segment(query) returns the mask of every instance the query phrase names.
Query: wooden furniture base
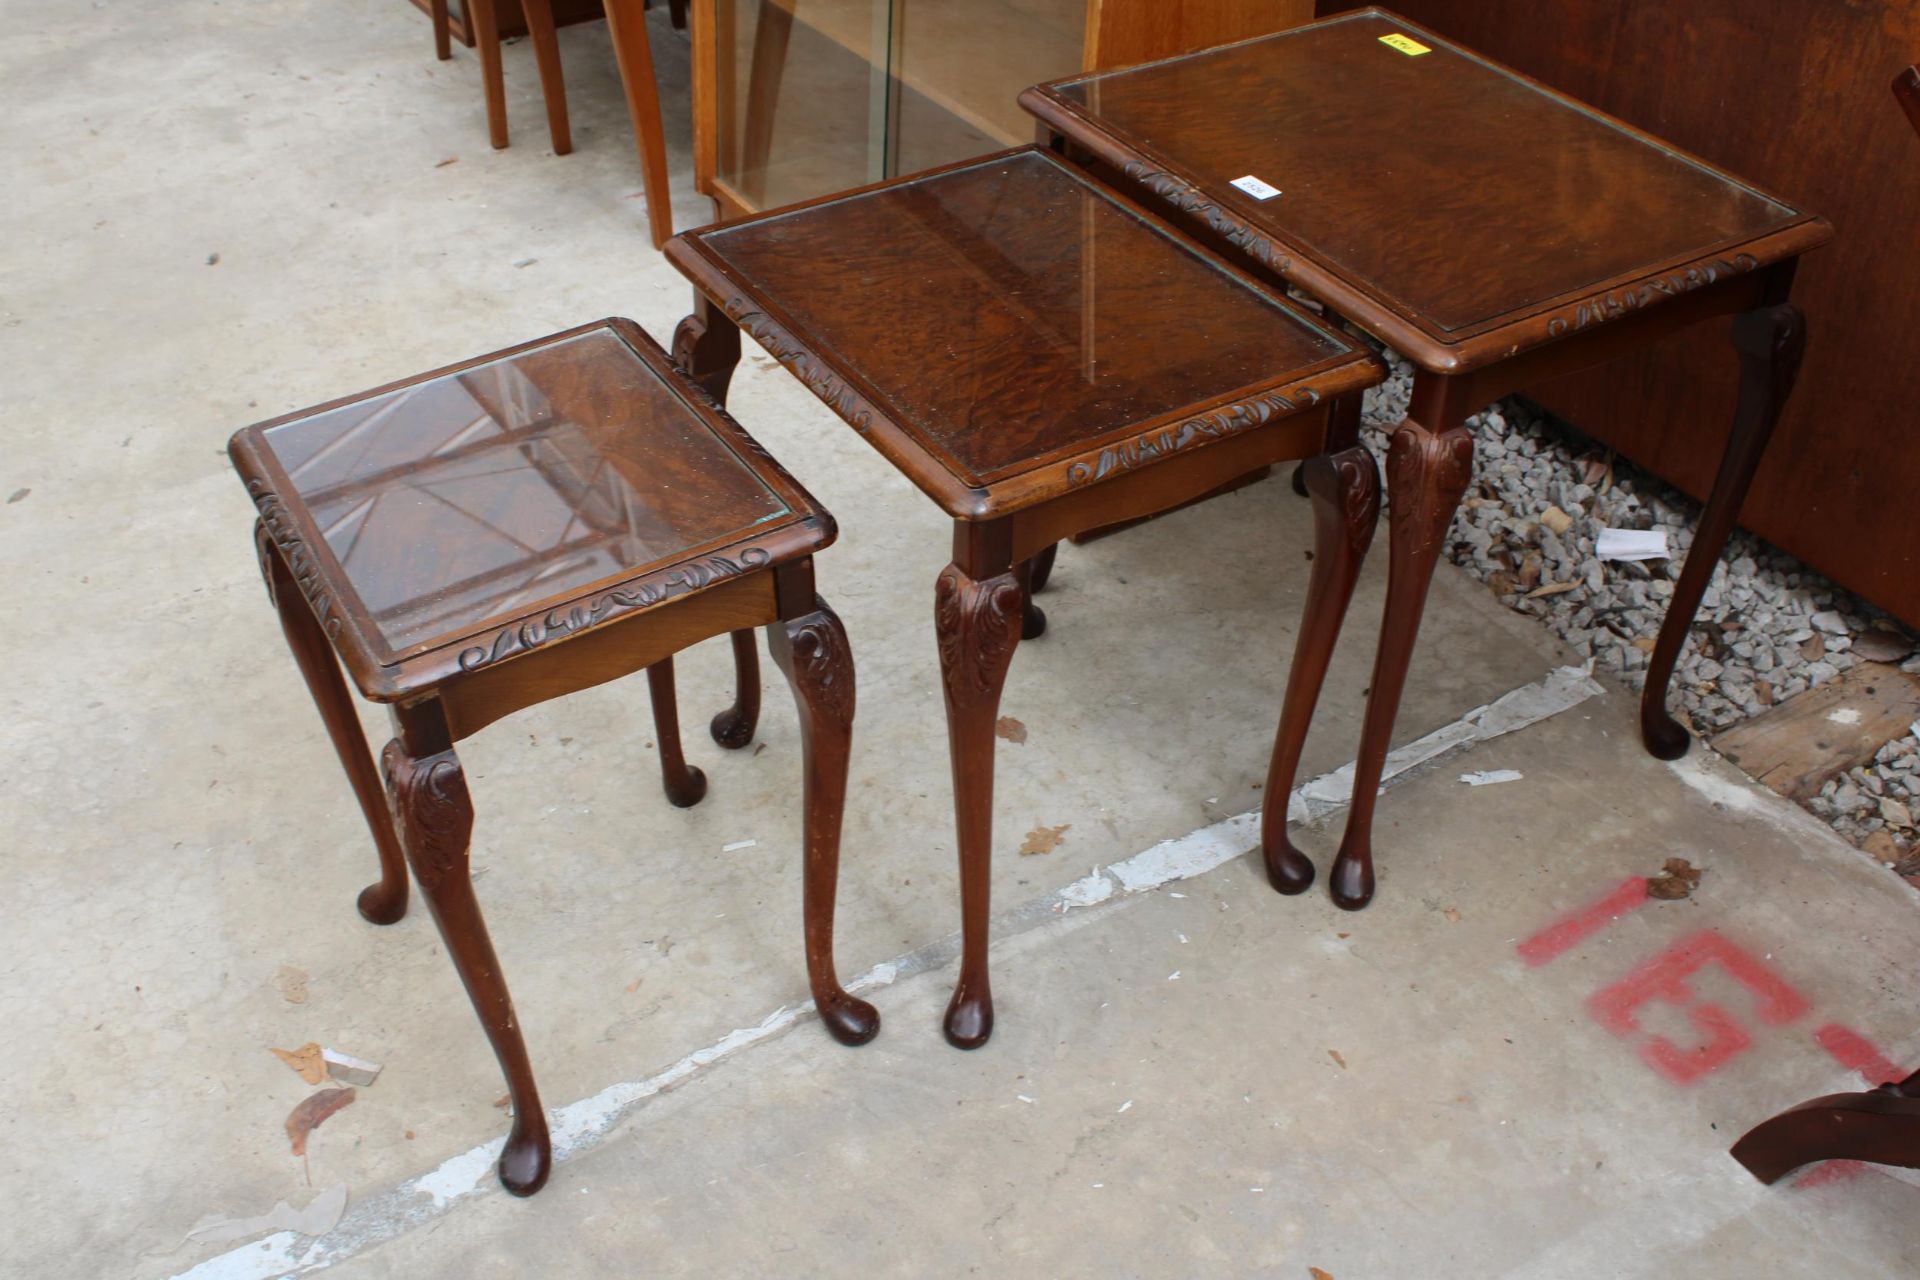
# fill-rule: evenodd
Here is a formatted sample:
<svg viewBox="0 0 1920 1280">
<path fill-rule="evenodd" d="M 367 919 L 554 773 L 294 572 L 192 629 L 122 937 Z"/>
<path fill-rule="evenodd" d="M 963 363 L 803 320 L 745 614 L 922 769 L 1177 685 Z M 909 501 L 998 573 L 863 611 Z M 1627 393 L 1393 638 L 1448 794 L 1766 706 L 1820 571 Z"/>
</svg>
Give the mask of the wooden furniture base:
<svg viewBox="0 0 1920 1280">
<path fill-rule="evenodd" d="M 1829 1095 L 1805 1102 L 1758 1125 L 1736 1142 L 1729 1153 L 1762 1182 L 1770 1185 L 1805 1164 L 1832 1159 L 1849 1159 L 1920 1170 L 1920 1071 L 1900 1082 L 1884 1085 L 1872 1091 Z"/>
<path fill-rule="evenodd" d="M 812 556 L 835 539 L 833 520 L 632 322 L 612 319 L 239 431 L 230 452 L 260 511 L 255 543 L 282 627 L 375 839 L 382 875 L 358 897 L 363 917 L 388 924 L 405 914 L 410 866 L 499 1062 L 515 1112 L 498 1174 L 509 1191 L 529 1196 L 544 1184 L 552 1160 L 545 1117 L 513 1005 L 470 882 L 468 850 L 475 808 L 454 746 L 503 715 L 644 669 L 648 675 L 666 795 L 678 807 L 698 803 L 708 784 L 681 754 L 672 654 L 708 637 L 732 633 L 739 685 L 734 706 L 714 721 L 715 739 L 737 748 L 752 739 L 760 703 L 750 629 L 764 626 L 770 653 L 793 689 L 802 730 L 805 955 L 809 984 L 827 1031 L 848 1045 L 872 1039 L 879 1014 L 839 985 L 832 954 L 835 890 L 855 691 L 853 659 L 840 621 L 814 591 Z M 335 655 L 366 697 L 389 704 L 393 728 L 376 773 Z"/>
<path fill-rule="evenodd" d="M 712 395 L 723 396 L 745 331 L 953 518 L 951 561 L 933 583 L 933 618 L 947 721 L 959 859 L 962 954 L 943 1032 L 960 1049 L 984 1045 L 995 1023 L 988 963 L 995 736 L 1001 693 L 1017 647 L 1047 627 L 1031 596 L 1048 581 L 1059 541 L 1169 511 L 1284 460 L 1306 458 L 1320 505 L 1313 595 L 1297 647 L 1273 768 L 1286 790 L 1377 509 L 1377 480 L 1369 454 L 1339 439 L 1336 410 L 1385 375 L 1373 354 L 1300 313 L 1279 293 L 1213 264 L 1158 220 L 1035 148 L 1021 149 L 675 238 L 666 254 L 696 285 L 695 309 L 676 335 L 675 358 Z"/>
<path fill-rule="evenodd" d="M 1666 760 L 1685 752 L 1689 736 L 1665 709 L 1668 685 L 1698 605 L 1798 371 L 1806 324 L 1788 297 L 1799 256 L 1832 237 L 1826 222 L 1387 12 L 1371 9 L 1235 45 L 1035 87 L 1020 97 L 1054 145 L 1112 184 L 1135 191 L 1227 259 L 1319 301 L 1329 322 L 1352 324 L 1405 355 L 1417 368 L 1408 415 L 1392 434 L 1387 463 L 1390 575 L 1346 829 L 1328 881 L 1337 906 L 1364 908 L 1376 889 L 1371 821 L 1425 601 L 1456 508 L 1472 479 L 1474 444 L 1465 419 L 1503 395 L 1640 350 L 1704 320 L 1733 315 L 1741 396 L 1719 472 L 1649 662 L 1641 719 L 1646 749 Z M 1296 893 L 1310 878 L 1272 813 L 1262 840 L 1276 888 Z"/>
</svg>

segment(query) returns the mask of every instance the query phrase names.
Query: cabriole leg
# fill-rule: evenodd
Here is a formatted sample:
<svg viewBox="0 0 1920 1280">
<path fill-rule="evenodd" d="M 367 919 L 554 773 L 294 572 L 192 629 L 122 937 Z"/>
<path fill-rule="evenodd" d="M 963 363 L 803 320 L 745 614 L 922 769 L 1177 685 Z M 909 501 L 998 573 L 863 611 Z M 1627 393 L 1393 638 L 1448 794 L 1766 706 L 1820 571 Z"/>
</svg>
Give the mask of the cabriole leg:
<svg viewBox="0 0 1920 1280">
<path fill-rule="evenodd" d="M 753 633 L 749 630 L 733 632 L 730 637 L 735 667 L 735 700 L 732 706 L 715 715 L 710 723 L 710 735 L 722 747 L 738 750 L 749 744 L 755 736 L 761 696 L 760 675 Z"/>
<path fill-rule="evenodd" d="M 959 1049 L 984 1045 L 993 1030 L 993 1010 L 988 967 L 988 921 L 990 900 L 994 727 L 1003 686 L 1020 633 L 1026 595 L 1017 573 L 1010 571 L 977 582 L 957 564 L 951 564 L 937 578 L 935 617 L 948 722 L 959 857 L 962 916 L 962 954 L 959 978 L 943 1023 L 947 1040 Z"/>
<path fill-rule="evenodd" d="M 1388 460 L 1390 561 L 1388 590 L 1356 769 L 1348 821 L 1330 877 L 1331 894 L 1337 906 L 1357 911 L 1371 900 L 1375 883 L 1371 843 L 1371 826 L 1384 764 L 1427 594 L 1452 516 L 1472 475 L 1473 437 L 1464 426 L 1455 425 L 1436 432 L 1409 417 L 1392 435 Z"/>
<path fill-rule="evenodd" d="M 1709 499 L 1698 524 L 1649 661 L 1641 704 L 1642 734 L 1647 751 L 1658 758 L 1671 761 L 1685 754 L 1691 741 L 1686 730 L 1666 711 L 1666 700 L 1672 672 L 1775 425 L 1795 383 L 1805 343 L 1805 323 L 1798 307 L 1785 302 L 1738 315 L 1733 324 L 1733 341 L 1740 360 L 1741 376 L 1734 422 Z"/>
<path fill-rule="evenodd" d="M 469 855 L 473 810 L 463 774 L 452 748 L 414 756 L 398 737 L 387 745 L 382 760 L 388 796 L 410 865 L 503 1072 L 514 1111 L 513 1124 L 498 1166 L 500 1180 L 511 1193 L 524 1196 L 537 1192 L 546 1180 L 552 1163 L 548 1130 L 516 1014 L 471 886 Z"/>
<path fill-rule="evenodd" d="M 1288 804 L 1317 699 L 1376 525 L 1379 505 L 1379 474 L 1366 448 L 1354 447 L 1338 454 L 1307 459 L 1301 466 L 1315 514 L 1315 551 L 1309 588 L 1266 784 L 1262 820 L 1262 848 L 1269 881 L 1280 893 L 1297 894 L 1309 888 L 1316 872 L 1311 861 L 1292 844 L 1287 834 Z"/>
<path fill-rule="evenodd" d="M 855 704 L 855 673 L 850 647 L 839 619 L 817 596 L 815 612 L 768 626 L 769 653 L 792 687 L 800 721 L 803 757 L 805 847 L 803 913 L 808 978 L 817 1009 L 829 1032 L 843 1044 L 860 1045 L 872 1039 L 879 1029 L 879 1015 L 872 1005 L 847 993 L 838 981 L 833 954 L 834 919 L 841 832 Z"/>
<path fill-rule="evenodd" d="M 685 763 L 680 740 L 673 660 L 668 657 L 648 667 L 647 676 L 662 770 L 663 789 L 670 802 L 677 807 L 687 808 L 697 804 L 706 794 L 707 782 L 702 771 Z"/>
<path fill-rule="evenodd" d="M 356 902 L 361 916 L 375 924 L 391 924 L 405 916 L 408 898 L 406 861 L 382 792 L 380 780 L 332 647 L 263 524 L 256 522 L 255 535 L 261 569 L 287 641 L 317 707 L 376 844 L 381 871 L 380 880 L 362 890 Z"/>
</svg>

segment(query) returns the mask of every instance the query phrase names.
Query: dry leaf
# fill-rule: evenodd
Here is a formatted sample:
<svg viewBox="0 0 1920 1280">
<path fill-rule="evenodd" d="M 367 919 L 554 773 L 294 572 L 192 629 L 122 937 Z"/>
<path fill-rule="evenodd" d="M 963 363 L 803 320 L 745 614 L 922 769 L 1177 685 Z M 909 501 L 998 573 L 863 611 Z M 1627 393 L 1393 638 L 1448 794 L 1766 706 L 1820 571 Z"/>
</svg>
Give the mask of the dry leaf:
<svg viewBox="0 0 1920 1280">
<path fill-rule="evenodd" d="M 1552 583 L 1541 586 L 1529 592 L 1526 598 L 1533 599 L 1560 594 L 1574 590 L 1581 584 L 1577 582 L 1565 582 L 1561 583 Z"/>
<path fill-rule="evenodd" d="M 1897 841 L 1888 831 L 1880 830 L 1869 834 L 1861 846 L 1866 853 L 1885 865 L 1892 866 L 1900 861 L 1901 851 Z"/>
<path fill-rule="evenodd" d="M 348 1086 L 322 1090 L 303 1099 L 286 1118 L 285 1127 L 295 1155 L 305 1155 L 308 1135 L 331 1115 L 353 1102 L 356 1091 Z"/>
<path fill-rule="evenodd" d="M 1551 505 L 1540 514 L 1539 522 L 1557 535 L 1564 535 L 1573 525 L 1573 517 L 1556 505 Z"/>
<path fill-rule="evenodd" d="M 1488 577 L 1487 584 L 1491 591 L 1498 596 L 1504 596 L 1514 592 L 1516 585 L 1515 575 L 1505 570 L 1495 570 Z"/>
<path fill-rule="evenodd" d="M 1857 659 L 1885 663 L 1897 663 L 1902 661 L 1914 651 L 1913 641 L 1898 633 L 1876 628 L 1854 635 L 1850 651 Z"/>
<path fill-rule="evenodd" d="M 1517 581 L 1522 588 L 1530 590 L 1538 585 L 1543 571 L 1543 560 L 1537 553 L 1529 553 L 1522 562 L 1517 573 Z"/>
<path fill-rule="evenodd" d="M 1037 826 L 1028 833 L 1019 850 L 1021 855 L 1036 855 L 1048 853 L 1059 847 L 1063 840 L 1065 832 L 1071 828 L 1071 823 L 1053 827 Z"/>
<path fill-rule="evenodd" d="M 1633 638 L 1631 642 L 1634 647 L 1646 653 L 1651 654 L 1657 645 L 1657 638 L 1641 636 Z"/>
<path fill-rule="evenodd" d="M 1663 873 L 1646 881 L 1648 897 L 1663 900 L 1679 900 L 1687 898 L 1699 883 L 1704 869 L 1694 868 L 1686 858 L 1671 858 L 1666 861 Z"/>
<path fill-rule="evenodd" d="M 493 1102 L 493 1107 L 504 1110 L 510 1108 L 511 1104 L 511 1094 L 503 1094 Z"/>
<path fill-rule="evenodd" d="M 1010 717 L 1001 717 L 996 721 L 995 728 L 996 736 L 1014 743 L 1024 743 L 1027 739 L 1027 728 L 1020 720 Z"/>
<path fill-rule="evenodd" d="M 1346 1069 L 1346 1061 L 1338 1051 L 1330 1048 L 1327 1052 L 1331 1059 L 1342 1069 Z"/>
<path fill-rule="evenodd" d="M 1825 652 L 1824 641 L 1820 635 L 1816 633 L 1803 642 L 1800 649 L 1802 657 L 1809 661 L 1817 661 L 1823 659 Z"/>
<path fill-rule="evenodd" d="M 1329 1273 L 1319 1268 L 1310 1266 L 1309 1269 L 1311 1280 L 1334 1280 L 1334 1277 Z"/>
<path fill-rule="evenodd" d="M 1443 914 L 1446 919 L 1450 922 L 1457 923 L 1462 919 L 1462 914 L 1458 909 L 1450 906 L 1444 909 Z"/>
<path fill-rule="evenodd" d="M 458 161 L 458 155 L 450 156 L 436 163 L 435 168 L 441 168 L 449 166 Z"/>
<path fill-rule="evenodd" d="M 271 1052 L 299 1074 L 310 1085 L 320 1084 L 327 1076 L 322 1047 L 314 1042 L 310 1042 L 293 1051 L 271 1047 Z"/>
<path fill-rule="evenodd" d="M 643 978 L 636 978 L 632 983 L 628 984 L 625 989 L 627 993 L 635 993 L 642 984 Z"/>
<path fill-rule="evenodd" d="M 280 993 L 287 1002 L 297 1004 L 305 1004 L 308 998 L 308 975 L 304 970 L 283 964 L 276 973 L 274 981 Z"/>
</svg>

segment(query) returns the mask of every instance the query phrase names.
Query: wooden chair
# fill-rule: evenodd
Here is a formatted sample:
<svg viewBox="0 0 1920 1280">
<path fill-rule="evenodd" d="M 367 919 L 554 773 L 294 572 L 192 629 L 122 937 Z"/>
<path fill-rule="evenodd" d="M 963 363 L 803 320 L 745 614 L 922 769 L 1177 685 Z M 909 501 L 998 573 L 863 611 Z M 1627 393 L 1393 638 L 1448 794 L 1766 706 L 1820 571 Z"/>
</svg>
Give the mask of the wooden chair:
<svg viewBox="0 0 1920 1280">
<path fill-rule="evenodd" d="M 651 239 L 657 249 L 673 234 L 671 201 L 665 159 L 664 131 L 645 15 L 645 0 L 605 0 L 605 12 L 640 157 Z M 520 0 L 540 75 L 554 154 L 565 155 L 573 149 L 552 0 Z M 468 29 L 481 65 L 490 140 L 496 150 L 509 146 L 509 136 L 501 55 L 501 27 L 496 0 L 465 0 Z M 451 58 L 452 31 L 447 0 L 428 0 L 437 57 L 443 61 Z M 670 13 L 675 27 L 685 26 L 685 0 L 670 0 Z"/>
<path fill-rule="evenodd" d="M 1872 1091 L 1827 1095 L 1803 1103 L 1770 1118 L 1746 1133 L 1731 1149 L 1732 1156 L 1764 1183 L 1772 1184 L 1791 1171 L 1812 1162 L 1833 1159 L 1851 1159 L 1920 1170 L 1920 1073 L 1919 1069 L 1901 1080 L 1884 1082 Z M 1916 132 L 1920 134 L 1920 64 L 1903 70 L 1893 81 L 1893 92 Z"/>
</svg>

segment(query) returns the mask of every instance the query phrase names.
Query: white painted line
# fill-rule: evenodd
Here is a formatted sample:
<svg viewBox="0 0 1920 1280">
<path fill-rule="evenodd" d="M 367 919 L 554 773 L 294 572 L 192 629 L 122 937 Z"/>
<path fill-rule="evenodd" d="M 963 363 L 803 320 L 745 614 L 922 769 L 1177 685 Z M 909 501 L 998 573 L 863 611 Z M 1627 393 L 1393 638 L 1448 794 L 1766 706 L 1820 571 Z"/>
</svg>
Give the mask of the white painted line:
<svg viewBox="0 0 1920 1280">
<path fill-rule="evenodd" d="M 475 1195 L 503 1194 L 494 1177 L 494 1165 L 505 1142 L 502 1137 L 463 1152 L 392 1189 L 356 1200 L 333 1231 L 314 1239 L 285 1230 L 205 1260 L 172 1280 L 265 1280 L 320 1271 L 421 1226 Z M 1260 814 L 1256 809 L 1172 839 L 1009 910 L 995 921 L 1000 938 L 1037 929 L 1073 909 L 1089 907 L 1207 873 L 1258 846 Z M 755 1025 L 736 1030 L 647 1079 L 613 1084 L 589 1097 L 549 1111 L 555 1165 L 603 1143 L 628 1115 L 649 1099 L 722 1060 L 787 1030 L 812 1010 L 811 1004 L 776 1009 Z M 1564 667 L 1467 714 L 1457 721 L 1390 753 L 1383 774 L 1383 788 L 1409 771 L 1452 750 L 1535 724 L 1602 692 L 1586 668 Z M 941 967 L 958 955 L 957 934 L 881 963 L 846 985 L 862 993 Z M 1288 800 L 1289 820 L 1316 819 L 1346 806 L 1354 772 L 1352 763 L 1300 786 Z"/>
</svg>

